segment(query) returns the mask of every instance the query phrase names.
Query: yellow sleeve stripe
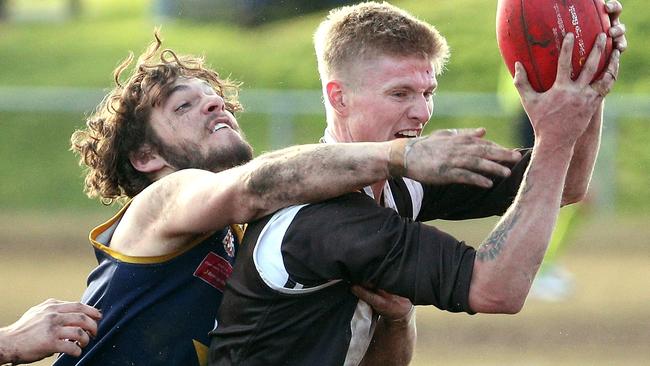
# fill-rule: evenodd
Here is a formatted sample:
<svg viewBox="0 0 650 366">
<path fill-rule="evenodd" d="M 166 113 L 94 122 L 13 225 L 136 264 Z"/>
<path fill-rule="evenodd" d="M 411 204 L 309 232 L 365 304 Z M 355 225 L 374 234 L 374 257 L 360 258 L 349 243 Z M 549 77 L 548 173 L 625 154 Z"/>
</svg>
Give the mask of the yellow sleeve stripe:
<svg viewBox="0 0 650 366">
<path fill-rule="evenodd" d="M 130 199 L 111 219 L 93 229 L 89 235 L 89 239 L 92 245 L 99 250 L 104 252 L 113 258 L 125 263 L 142 264 L 156 264 L 168 261 L 188 251 L 205 240 L 208 237 L 213 233 L 209 233 L 199 237 L 194 240 L 188 245 L 174 252 L 165 255 L 157 256 L 132 256 L 124 254 L 109 247 L 98 241 L 98 237 L 103 233 L 110 229 L 119 221 L 132 201 Z"/>
<path fill-rule="evenodd" d="M 197 355 L 197 359 L 200 366 L 207 366 L 208 362 L 208 357 L 209 347 L 196 340 L 192 340 Z"/>
<path fill-rule="evenodd" d="M 243 238 L 247 224 L 233 224 L 231 225 L 230 226 L 231 230 L 236 237 L 237 239 L 238 244 L 242 244 Z"/>
</svg>

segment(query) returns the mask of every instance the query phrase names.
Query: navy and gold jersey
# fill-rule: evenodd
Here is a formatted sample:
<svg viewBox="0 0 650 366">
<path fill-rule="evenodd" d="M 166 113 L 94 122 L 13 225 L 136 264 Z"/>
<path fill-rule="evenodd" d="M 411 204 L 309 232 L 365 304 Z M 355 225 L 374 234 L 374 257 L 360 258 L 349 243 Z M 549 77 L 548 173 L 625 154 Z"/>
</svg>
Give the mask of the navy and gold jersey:
<svg viewBox="0 0 650 366">
<path fill-rule="evenodd" d="M 128 205 L 114 217 L 91 231 L 90 238 L 99 265 L 90 273 L 82 302 L 100 309 L 103 315 L 99 323 L 98 334 L 84 349 L 80 358 L 62 354 L 53 365 L 203 365 L 207 364 L 208 333 L 215 325 L 217 311 L 220 305 L 226 280 L 231 274 L 241 233 L 239 226 L 232 226 L 208 235 L 187 246 L 179 252 L 157 257 L 131 257 L 112 250 L 109 243 L 113 233 Z"/>
</svg>

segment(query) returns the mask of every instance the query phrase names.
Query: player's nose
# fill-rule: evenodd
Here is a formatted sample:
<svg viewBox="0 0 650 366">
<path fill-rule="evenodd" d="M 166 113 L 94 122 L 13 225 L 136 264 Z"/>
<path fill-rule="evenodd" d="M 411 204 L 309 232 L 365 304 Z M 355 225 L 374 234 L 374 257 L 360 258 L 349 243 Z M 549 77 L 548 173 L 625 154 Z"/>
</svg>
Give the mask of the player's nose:
<svg viewBox="0 0 650 366">
<path fill-rule="evenodd" d="M 205 96 L 205 100 L 202 109 L 204 113 L 209 113 L 220 112 L 224 111 L 225 107 L 225 103 L 224 99 L 220 96 L 215 94 L 216 95 L 211 95 Z"/>
<path fill-rule="evenodd" d="M 416 100 L 411 106 L 408 111 L 408 118 L 419 123 L 423 125 L 427 123 L 431 116 L 433 107 L 432 103 L 423 96 Z"/>
</svg>

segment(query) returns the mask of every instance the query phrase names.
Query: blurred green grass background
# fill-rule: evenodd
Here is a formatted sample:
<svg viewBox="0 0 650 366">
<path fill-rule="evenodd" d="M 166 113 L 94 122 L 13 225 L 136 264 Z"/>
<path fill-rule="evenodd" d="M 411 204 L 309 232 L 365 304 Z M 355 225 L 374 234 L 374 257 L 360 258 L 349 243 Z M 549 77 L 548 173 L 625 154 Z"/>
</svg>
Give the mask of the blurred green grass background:
<svg viewBox="0 0 650 366">
<path fill-rule="evenodd" d="M 162 24 L 163 45 L 183 53 L 204 54 L 211 65 L 223 74 L 244 82 L 244 88 L 287 89 L 319 89 L 319 83 L 311 42 L 311 35 L 325 11 L 266 24 L 255 28 L 244 28 L 223 20 L 216 22 L 200 22 L 185 20 L 162 21 L 153 16 L 151 1 L 111 0 L 82 0 L 83 13 L 74 19 L 0 23 L 0 86 L 39 86 L 111 88 L 111 71 L 131 51 L 138 55 L 151 40 L 153 27 Z M 0 209 L 38 209 L 67 208 L 92 209 L 100 206 L 81 195 L 81 171 L 71 153 L 67 151 L 69 135 L 84 123 L 84 115 L 77 113 L 29 112 L 0 112 L 0 167 L 2 186 L 0 190 Z M 449 91 L 495 92 L 502 66 L 495 40 L 494 21 L 495 3 L 475 0 L 459 0 L 451 2 L 405 0 L 393 2 L 435 25 L 448 38 L 452 51 L 452 57 L 447 69 L 439 79 L 439 94 Z M 650 160 L 650 148 L 644 142 L 650 139 L 647 119 L 618 119 L 617 132 L 615 181 L 618 187 L 616 212 L 641 213 L 650 202 L 650 190 L 646 189 Z M 628 26 L 629 51 L 624 54 L 619 80 L 614 93 L 650 93 L 650 75 L 647 71 L 650 49 L 641 45 L 650 32 L 650 19 L 641 0 L 623 1 L 625 8 L 623 20 Z M 484 125 L 489 130 L 489 138 L 511 146 L 514 140 L 512 122 L 507 119 L 486 118 L 474 119 L 436 118 L 434 110 L 434 117 L 426 129 Z M 243 113 L 239 117 L 249 138 L 258 153 L 270 149 L 268 116 Z M 301 116 L 294 139 L 296 143 L 314 142 L 322 133 L 324 116 Z M 18 11 L 31 15 L 64 2 L 52 0 L 23 0 L 14 4 Z"/>
</svg>

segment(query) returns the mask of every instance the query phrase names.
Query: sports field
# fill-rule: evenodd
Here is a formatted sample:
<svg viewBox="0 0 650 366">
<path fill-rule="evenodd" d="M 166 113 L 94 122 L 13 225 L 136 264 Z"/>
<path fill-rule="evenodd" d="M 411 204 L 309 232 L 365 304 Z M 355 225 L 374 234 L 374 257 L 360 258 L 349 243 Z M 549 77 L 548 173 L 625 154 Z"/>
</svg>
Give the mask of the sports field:
<svg viewBox="0 0 650 366">
<path fill-rule="evenodd" d="M 650 255 L 648 251 L 650 232 L 649 217 L 623 218 L 590 217 L 576 232 L 575 242 L 562 257 L 562 261 L 575 276 L 576 289 L 573 297 L 564 302 L 552 303 L 529 300 L 522 312 L 516 316 L 493 315 L 468 315 L 443 313 L 433 308 L 419 307 L 417 313 L 419 335 L 414 365 L 626 365 L 646 365 L 650 359 L 650 292 L 647 287 L 650 276 Z M 77 300 L 85 286 L 85 276 L 94 265 L 94 258 L 86 240 L 87 228 L 104 218 L 97 211 L 80 214 L 65 212 L 43 215 L 33 213 L 0 215 L 0 282 L 0 324 L 7 324 L 15 320 L 24 310 L 48 297 Z M 495 221 L 487 219 L 460 223 L 441 222 L 439 226 L 475 245 Z M 50 359 L 36 364 L 45 365 L 52 363 Z"/>
</svg>

